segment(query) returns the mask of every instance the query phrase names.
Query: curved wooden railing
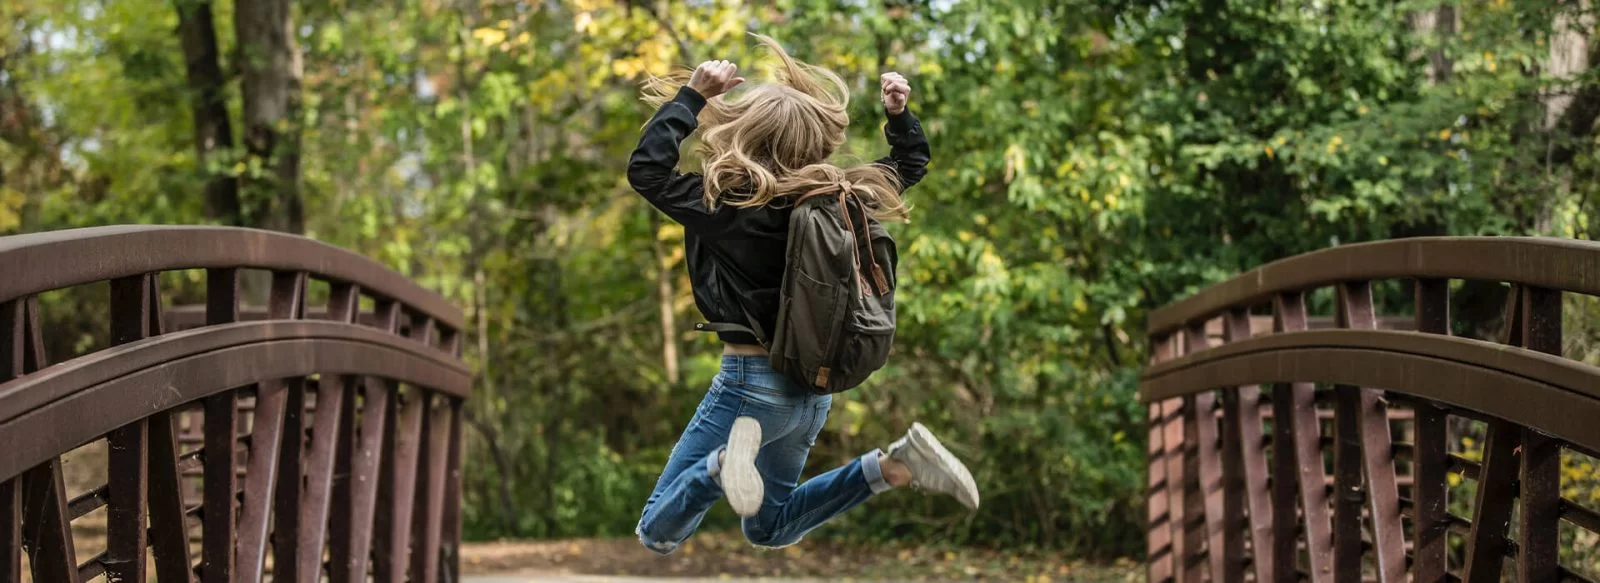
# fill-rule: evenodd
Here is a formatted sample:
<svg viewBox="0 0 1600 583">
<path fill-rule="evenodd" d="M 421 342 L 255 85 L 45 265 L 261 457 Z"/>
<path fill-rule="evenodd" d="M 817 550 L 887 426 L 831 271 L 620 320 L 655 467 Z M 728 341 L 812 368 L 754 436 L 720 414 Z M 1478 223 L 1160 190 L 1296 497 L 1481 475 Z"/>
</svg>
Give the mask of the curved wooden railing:
<svg viewBox="0 0 1600 583">
<path fill-rule="evenodd" d="M 149 560 L 159 581 L 256 582 L 269 573 L 278 581 L 389 582 L 458 581 L 461 405 L 470 392 L 470 373 L 459 357 L 462 314 L 445 300 L 365 257 L 304 238 L 259 230 L 204 227 L 120 226 L 48 232 L 0 239 L 0 583 L 22 580 L 23 548 L 32 582 L 84 582 L 103 575 L 107 581 L 145 582 Z M 109 281 L 109 347 L 57 363 L 48 362 L 39 293 Z M 203 318 L 180 331 L 166 331 L 158 284 L 162 271 L 205 269 L 206 294 Z M 103 451 L 105 484 L 72 493 L 63 477 L 63 456 L 91 450 Z M 271 271 L 267 312 L 255 321 L 241 321 L 241 270 Z M 328 282 L 327 304 L 318 319 L 306 319 L 309 280 Z M 96 538 L 78 523 L 103 515 L 104 533 Z"/>
<path fill-rule="evenodd" d="M 1148 573 L 1150 581 L 1524 581 L 1589 581 L 1597 566 L 1563 563 L 1559 551 L 1562 526 L 1600 534 L 1600 513 L 1563 496 L 1562 455 L 1596 457 L 1600 449 L 1600 368 L 1562 357 L 1562 291 L 1600 296 L 1600 243 L 1536 238 L 1419 238 L 1343 246 L 1285 259 L 1235 277 L 1149 315 L 1152 363 L 1142 376 L 1140 394 L 1149 407 Z M 1504 344 L 1449 336 L 1451 279 L 1511 283 Z M 1371 281 L 1409 279 L 1415 288 L 1412 330 L 1381 330 L 1372 303 Z M 1305 297 L 1322 288 L 1335 289 L 1334 329 L 1309 330 Z M 1456 429 L 1482 425 L 1482 454 L 1462 449 Z M 1271 332 L 1251 326 L 1253 311 L 1272 313 Z"/>
</svg>

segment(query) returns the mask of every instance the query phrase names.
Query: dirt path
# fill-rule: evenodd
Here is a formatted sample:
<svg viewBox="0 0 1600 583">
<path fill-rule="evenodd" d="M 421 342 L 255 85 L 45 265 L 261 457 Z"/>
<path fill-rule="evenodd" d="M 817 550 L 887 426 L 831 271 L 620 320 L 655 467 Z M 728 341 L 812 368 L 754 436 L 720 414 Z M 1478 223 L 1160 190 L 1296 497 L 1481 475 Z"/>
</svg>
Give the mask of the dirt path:
<svg viewBox="0 0 1600 583">
<path fill-rule="evenodd" d="M 702 532 L 672 555 L 663 558 L 646 550 L 633 539 L 592 539 L 561 541 L 510 541 L 463 544 L 463 577 L 472 583 L 509 583 L 571 581 L 690 581 L 694 580 L 831 581 L 847 580 L 944 581 L 1026 581 L 1030 583 L 1051 581 L 1128 582 L 1140 580 L 1140 570 L 1132 562 L 1098 566 L 1079 561 L 1063 562 L 1048 556 L 1028 556 L 978 549 L 944 549 L 886 546 L 863 547 L 826 541 L 809 541 L 777 551 L 753 548 L 735 533 Z"/>
</svg>

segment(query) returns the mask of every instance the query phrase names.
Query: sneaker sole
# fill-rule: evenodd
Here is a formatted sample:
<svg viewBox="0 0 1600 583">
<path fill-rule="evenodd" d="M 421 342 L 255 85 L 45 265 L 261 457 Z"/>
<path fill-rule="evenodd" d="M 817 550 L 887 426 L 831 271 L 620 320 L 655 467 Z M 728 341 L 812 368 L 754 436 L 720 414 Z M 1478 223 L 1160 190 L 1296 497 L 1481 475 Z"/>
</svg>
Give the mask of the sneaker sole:
<svg viewBox="0 0 1600 583">
<path fill-rule="evenodd" d="M 976 511 L 979 506 L 979 497 L 975 482 L 969 471 L 959 459 L 945 448 L 942 444 L 926 427 L 919 423 L 914 423 L 910 431 L 911 444 L 925 454 L 938 460 L 943 469 L 956 476 L 962 492 L 954 497 L 970 510 Z"/>
<path fill-rule="evenodd" d="M 763 482 L 755 466 L 755 460 L 761 445 L 761 427 L 755 419 L 750 417 L 741 417 L 735 420 L 729 438 L 721 474 L 722 486 L 730 504 L 736 513 L 742 517 L 748 517 L 756 515 L 764 498 Z"/>
</svg>

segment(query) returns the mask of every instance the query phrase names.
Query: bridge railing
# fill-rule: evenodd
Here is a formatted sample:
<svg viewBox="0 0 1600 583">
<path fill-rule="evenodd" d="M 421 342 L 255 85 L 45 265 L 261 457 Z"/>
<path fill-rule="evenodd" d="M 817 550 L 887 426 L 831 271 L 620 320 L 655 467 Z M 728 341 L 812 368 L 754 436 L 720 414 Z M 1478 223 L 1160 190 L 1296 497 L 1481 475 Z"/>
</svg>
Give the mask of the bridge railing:
<svg viewBox="0 0 1600 583">
<path fill-rule="evenodd" d="M 98 578 L 131 583 L 147 581 L 147 562 L 161 581 L 256 582 L 268 574 L 280 581 L 386 582 L 459 580 L 461 407 L 470 390 L 470 372 L 459 358 L 462 314 L 441 297 L 364 257 L 304 238 L 244 228 L 123 226 L 60 231 L 0 238 L 0 581 L 80 582 Z M 50 363 L 38 294 L 109 281 L 108 347 L 58 363 Z M 204 317 L 178 331 L 165 330 L 158 274 L 194 268 L 205 270 Z M 104 484 L 73 494 L 64 479 L 63 455 L 94 448 L 105 453 Z M 271 272 L 266 314 L 249 322 L 240 317 L 241 270 Z M 85 550 L 74 523 L 93 513 L 104 516 L 104 540 Z M 328 300 L 317 319 L 307 319 L 308 284 L 326 281 Z"/>
<path fill-rule="evenodd" d="M 1563 563 L 1559 551 L 1562 528 L 1600 534 L 1600 513 L 1563 496 L 1562 459 L 1600 453 L 1600 368 L 1562 357 L 1562 293 L 1600 295 L 1600 243 L 1521 238 L 1417 238 L 1337 247 L 1275 262 L 1221 283 L 1151 314 L 1148 324 L 1153 360 L 1141 379 L 1141 397 L 1149 409 L 1147 520 L 1150 581 L 1448 581 L 1589 581 L 1597 566 Z M 1503 344 L 1451 336 L 1450 280 L 1498 281 L 1512 285 Z M 1373 305 L 1372 282 L 1403 279 L 1415 288 L 1411 330 L 1381 329 Z M 1332 287 L 1336 312 L 1333 329 L 1308 330 L 1307 294 Z M 1483 426 L 1481 455 L 1461 447 L 1451 427 Z M 1271 330 L 1260 325 L 1260 313 L 1271 313 Z M 1222 331 L 1219 342 L 1206 327 Z"/>
</svg>

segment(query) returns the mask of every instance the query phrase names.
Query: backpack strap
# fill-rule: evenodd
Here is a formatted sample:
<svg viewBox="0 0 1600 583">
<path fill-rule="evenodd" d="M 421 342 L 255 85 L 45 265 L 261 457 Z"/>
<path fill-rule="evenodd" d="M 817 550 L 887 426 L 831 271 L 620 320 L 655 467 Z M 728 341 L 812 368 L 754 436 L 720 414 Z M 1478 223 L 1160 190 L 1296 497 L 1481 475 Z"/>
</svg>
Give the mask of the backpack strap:
<svg viewBox="0 0 1600 583">
<path fill-rule="evenodd" d="M 768 348 L 768 340 L 758 321 L 741 305 L 741 309 L 751 326 L 746 326 L 733 323 L 720 323 L 708 322 L 695 324 L 696 331 L 717 333 L 726 332 L 736 332 L 750 334 L 755 337 L 763 348 Z"/>
</svg>

